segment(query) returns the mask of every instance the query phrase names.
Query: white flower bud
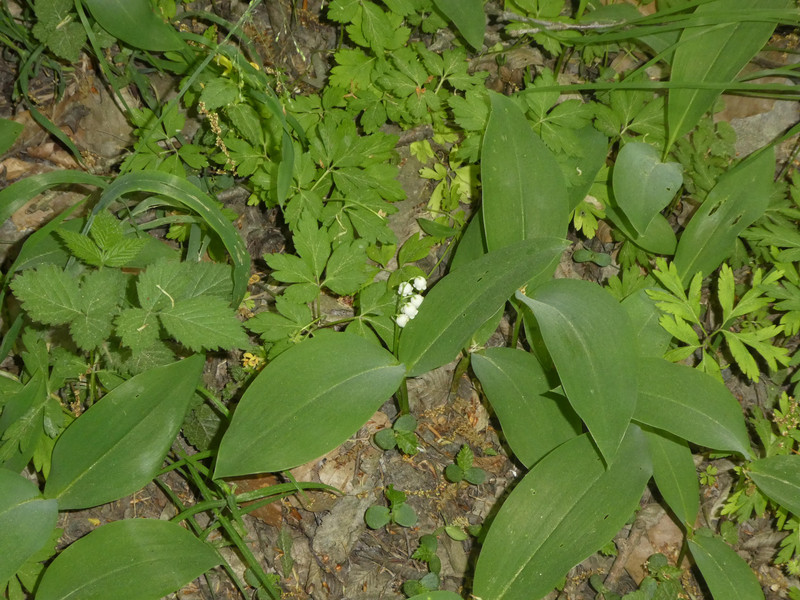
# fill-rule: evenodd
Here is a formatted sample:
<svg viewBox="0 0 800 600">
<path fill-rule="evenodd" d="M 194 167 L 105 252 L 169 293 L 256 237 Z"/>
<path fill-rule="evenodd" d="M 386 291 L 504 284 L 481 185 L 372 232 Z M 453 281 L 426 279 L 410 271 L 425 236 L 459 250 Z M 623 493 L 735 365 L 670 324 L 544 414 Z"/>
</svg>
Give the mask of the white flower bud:
<svg viewBox="0 0 800 600">
<path fill-rule="evenodd" d="M 401 312 L 402 314 L 407 316 L 409 319 L 413 319 L 417 315 L 418 311 L 416 307 L 411 304 L 407 304 L 402 307 Z"/>
<path fill-rule="evenodd" d="M 398 290 L 398 294 L 403 297 L 409 296 L 413 294 L 413 289 L 412 285 L 408 282 L 404 282 L 400 284 Z"/>
<path fill-rule="evenodd" d="M 399 314 L 395 319 L 396 324 L 401 328 L 405 327 L 408 323 L 410 319 L 407 315 L 403 314 Z"/>
<path fill-rule="evenodd" d="M 408 303 L 416 308 L 419 308 L 422 303 L 424 299 L 422 295 L 418 294 L 415 294 L 409 298 Z"/>
<path fill-rule="evenodd" d="M 421 276 L 417 276 L 412 281 L 414 289 L 420 291 L 424 291 L 427 287 L 427 282 L 425 278 Z"/>
</svg>

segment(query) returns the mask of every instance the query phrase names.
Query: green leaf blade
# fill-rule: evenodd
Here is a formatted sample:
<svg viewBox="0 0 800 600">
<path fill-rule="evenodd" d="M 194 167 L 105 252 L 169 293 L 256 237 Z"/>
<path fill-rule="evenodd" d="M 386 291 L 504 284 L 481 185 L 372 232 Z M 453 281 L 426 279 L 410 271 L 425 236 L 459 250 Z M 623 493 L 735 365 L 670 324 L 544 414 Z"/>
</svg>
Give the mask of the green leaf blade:
<svg viewBox="0 0 800 600">
<path fill-rule="evenodd" d="M 241 348 L 250 347 L 250 342 L 235 314 L 226 301 L 218 297 L 201 296 L 179 301 L 173 306 L 160 311 L 159 318 L 166 331 L 182 344 L 193 351 Z"/>
<path fill-rule="evenodd" d="M 175 30 L 156 16 L 147 0 L 83 0 L 86 6 L 98 23 L 112 35 L 136 48 L 155 51 L 181 50 L 185 48 L 184 42 L 180 39 Z"/>
<path fill-rule="evenodd" d="M 699 509 L 699 484 L 691 451 L 687 443 L 683 440 L 665 432 L 645 429 L 644 433 L 647 438 L 653 465 L 653 475 L 660 492 L 669 506 L 681 522 L 689 529 L 694 526 Z"/>
<path fill-rule="evenodd" d="M 689 549 L 714 598 L 722 600 L 764 600 L 764 595 L 757 577 L 748 564 L 731 548 L 720 538 L 716 536 L 708 529 L 700 529 L 693 538 L 688 540 Z"/>
<path fill-rule="evenodd" d="M 450 362 L 471 338 L 472 334 L 501 308 L 516 289 L 532 280 L 541 281 L 550 276 L 553 267 L 564 246 L 564 241 L 552 238 L 529 240 L 491 252 L 460 267 L 443 278 L 428 293 L 416 317 L 405 328 L 400 339 L 398 358 L 407 365 L 409 376 L 416 376 Z"/>
<path fill-rule="evenodd" d="M 485 18 L 482 0 L 434 0 L 435 5 L 446 17 L 450 19 L 470 46 L 476 50 L 480 50 L 483 44 L 485 28 Z"/>
<path fill-rule="evenodd" d="M 69 598 L 126 598 L 132 600 L 146 600 L 163 597 L 179 589 L 206 571 L 221 563 L 220 557 L 211 545 L 204 543 L 177 523 L 150 519 L 133 519 L 108 523 L 75 542 L 59 555 L 46 571 L 37 592 L 37 598 L 44 600 L 65 600 Z"/>
<path fill-rule="evenodd" d="M 750 476 L 762 492 L 779 504 L 785 507 L 794 514 L 800 514 L 800 458 L 796 455 L 777 455 L 752 462 L 749 466 L 748 472 Z"/>
<path fill-rule="evenodd" d="M 633 415 L 637 399 L 635 336 L 626 312 L 606 290 L 588 282 L 568 279 L 557 279 L 549 282 L 535 289 L 531 298 L 517 292 L 517 298 L 528 306 L 535 316 L 570 403 L 586 425 L 606 460 L 612 459 Z"/>
<path fill-rule="evenodd" d="M 244 394 L 221 444 L 215 473 L 216 477 L 279 471 L 297 466 L 324 454 L 354 434 L 398 387 L 406 369 L 392 355 L 368 341 L 347 332 L 315 337 L 291 348 L 280 355 L 263 369 Z"/>
<path fill-rule="evenodd" d="M 538 463 L 513 490 L 492 523 L 476 565 L 474 584 L 474 596 L 496 600 L 529 600 L 547 595 L 570 568 L 589 556 L 614 536 L 634 511 L 652 471 L 645 439 L 638 427 L 632 425 L 622 443 L 615 459 L 607 469 L 588 436 L 582 435 L 561 445 Z"/>
</svg>

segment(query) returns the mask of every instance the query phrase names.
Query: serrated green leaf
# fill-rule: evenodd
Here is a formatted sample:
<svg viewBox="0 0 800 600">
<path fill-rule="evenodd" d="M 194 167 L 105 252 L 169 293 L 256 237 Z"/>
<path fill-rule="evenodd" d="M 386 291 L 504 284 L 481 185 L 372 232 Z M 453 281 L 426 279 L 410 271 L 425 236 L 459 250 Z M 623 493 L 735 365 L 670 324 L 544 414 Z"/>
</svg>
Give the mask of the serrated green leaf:
<svg viewBox="0 0 800 600">
<path fill-rule="evenodd" d="M 99 246 L 101 250 L 105 250 L 109 248 L 119 241 L 124 237 L 123 233 L 122 224 L 107 210 L 103 210 L 96 215 L 89 232 L 89 236 Z"/>
<path fill-rule="evenodd" d="M 339 295 L 352 295 L 372 277 L 366 266 L 366 256 L 364 246 L 361 242 L 341 243 L 332 252 L 325 271 L 325 278 L 323 285 Z"/>
<path fill-rule="evenodd" d="M 225 111 L 233 124 L 245 140 L 256 147 L 264 144 L 264 133 L 261 124 L 261 120 L 258 114 L 254 108 L 248 104 L 239 103 L 226 106 Z"/>
<path fill-rule="evenodd" d="M 199 101 L 204 103 L 206 110 L 210 111 L 214 111 L 218 109 L 235 103 L 239 94 L 239 90 L 235 83 L 228 79 L 220 78 L 214 78 L 207 82 L 204 86 L 201 92 Z"/>
<path fill-rule="evenodd" d="M 182 267 L 187 273 L 189 281 L 182 295 L 185 299 L 204 295 L 215 296 L 230 302 L 232 296 L 233 284 L 232 270 L 230 266 L 224 264 L 200 261 L 202 262 L 185 262 Z"/>
<path fill-rule="evenodd" d="M 155 313 L 136 307 L 124 309 L 116 318 L 115 323 L 117 335 L 121 338 L 122 344 L 136 352 L 152 346 L 159 338 L 160 330 L 160 324 Z"/>
<path fill-rule="evenodd" d="M 293 240 L 297 253 L 308 265 L 316 280 L 320 278 L 331 253 L 330 242 L 327 232 L 317 227 L 316 219 L 306 213 L 299 221 L 295 228 Z"/>
<path fill-rule="evenodd" d="M 50 50 L 57 56 L 71 62 L 77 62 L 80 57 L 80 52 L 87 39 L 85 30 L 82 24 L 75 21 L 70 21 L 62 23 L 46 37 L 45 43 Z"/>
<path fill-rule="evenodd" d="M 56 231 L 59 237 L 63 240 L 71 254 L 83 262 L 93 266 L 101 266 L 103 263 L 103 254 L 94 242 L 89 237 L 76 232 L 62 229 Z"/>
<path fill-rule="evenodd" d="M 557 279 L 535 288 L 530 298 L 518 291 L 516 297 L 530 308 L 535 316 L 546 345 L 558 372 L 563 387 L 571 405 L 584 422 L 606 460 L 611 461 L 634 413 L 637 397 L 635 337 L 626 312 L 606 290 L 588 282 L 569 279 Z"/>
<path fill-rule="evenodd" d="M 251 344 L 229 303 L 219 298 L 201 296 L 176 302 L 174 306 L 163 309 L 159 314 L 159 318 L 166 331 L 180 343 L 193 351 L 241 348 L 246 348 Z"/>
<path fill-rule="evenodd" d="M 127 266 L 138 257 L 141 252 L 148 244 L 148 240 L 144 238 L 139 239 L 135 238 L 127 237 L 119 240 L 105 250 L 102 254 L 103 266 L 112 267 L 120 267 Z"/>
<path fill-rule="evenodd" d="M 222 420 L 219 414 L 207 404 L 203 403 L 190 412 L 187 416 L 182 427 L 182 432 L 188 442 L 199 451 L 207 450 L 211 447 L 212 443 L 222 428 Z"/>
<path fill-rule="evenodd" d="M 41 323 L 49 325 L 56 325 L 67 324 L 80 315 L 80 308 L 81 304 L 79 287 L 76 279 L 55 265 L 45 265 L 34 270 L 25 271 L 12 280 L 10 287 L 32 319 Z"/>
<path fill-rule="evenodd" d="M 727 264 L 723 264 L 720 270 L 717 287 L 717 294 L 718 300 L 722 309 L 722 319 L 724 323 L 729 319 L 732 312 L 735 298 L 733 273 L 731 269 Z"/>
<path fill-rule="evenodd" d="M 271 254 L 263 256 L 269 267 L 273 270 L 272 275 L 276 280 L 288 283 L 309 283 L 317 286 L 318 282 L 311 268 L 307 262 L 296 256 L 289 254 Z"/>
<path fill-rule="evenodd" d="M 92 350 L 110 337 L 113 319 L 117 312 L 123 297 L 126 281 L 125 276 L 119 271 L 108 269 L 89 272 L 81 280 L 80 295 L 80 313 L 70 322 L 70 332 L 77 345 L 84 350 Z"/>
<path fill-rule="evenodd" d="M 465 473 L 470 467 L 471 469 L 474 459 L 474 454 L 470 448 L 466 445 L 462 445 L 461 449 L 459 451 L 456 455 L 455 461 L 459 468 L 461 468 Z"/>
<path fill-rule="evenodd" d="M 191 275 L 183 263 L 162 259 L 152 265 L 139 275 L 136 286 L 139 303 L 142 308 L 150 312 L 159 311 L 171 306 L 184 297 L 185 292 L 191 281 Z"/>
</svg>

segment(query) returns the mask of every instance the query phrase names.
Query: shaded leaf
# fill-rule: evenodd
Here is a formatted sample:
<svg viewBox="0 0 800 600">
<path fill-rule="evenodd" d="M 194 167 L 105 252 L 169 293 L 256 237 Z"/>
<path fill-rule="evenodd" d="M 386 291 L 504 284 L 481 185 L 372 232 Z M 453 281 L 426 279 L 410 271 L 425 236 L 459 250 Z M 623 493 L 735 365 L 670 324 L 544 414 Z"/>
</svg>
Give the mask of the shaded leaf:
<svg viewBox="0 0 800 600">
<path fill-rule="evenodd" d="M 686 441 L 668 433 L 657 430 L 643 429 L 647 438 L 653 465 L 653 475 L 657 486 L 664 499 L 682 523 L 690 529 L 694 526 L 699 509 L 699 485 L 692 453 Z"/>
<path fill-rule="evenodd" d="M 704 528 L 697 531 L 693 538 L 688 540 L 689 548 L 693 557 L 715 600 L 764 600 L 764 595 L 757 577 L 748 564 L 730 547 L 719 537 L 713 534 L 710 530 Z"/>
</svg>

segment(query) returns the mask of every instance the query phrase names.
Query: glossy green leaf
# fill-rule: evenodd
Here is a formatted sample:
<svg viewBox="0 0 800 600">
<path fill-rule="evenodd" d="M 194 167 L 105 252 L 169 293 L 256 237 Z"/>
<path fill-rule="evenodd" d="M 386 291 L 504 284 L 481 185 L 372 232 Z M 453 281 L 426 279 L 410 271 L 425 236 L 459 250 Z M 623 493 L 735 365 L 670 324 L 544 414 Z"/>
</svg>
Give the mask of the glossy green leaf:
<svg viewBox="0 0 800 600">
<path fill-rule="evenodd" d="M 434 5 L 453 23 L 464 38 L 474 50 L 480 50 L 483 45 L 485 26 L 485 18 L 482 0 L 434 0 Z"/>
<path fill-rule="evenodd" d="M 147 192 L 158 195 L 161 203 L 182 209 L 189 208 L 199 215 L 218 236 L 229 253 L 233 263 L 234 288 L 233 293 L 233 305 L 238 306 L 245 294 L 250 273 L 250 257 L 243 239 L 234 225 L 223 213 L 216 200 L 186 180 L 170 174 L 154 171 L 127 173 L 119 177 L 104 192 L 87 221 L 84 233 L 88 233 L 95 215 L 107 208 L 113 202 L 125 194 L 137 192 Z"/>
<path fill-rule="evenodd" d="M 37 592 L 36 600 L 100 600 L 113 599 L 138 600 L 157 600 L 179 589 L 221 562 L 219 555 L 210 544 L 205 544 L 178 523 L 151 519 L 130 519 L 106 524 L 73 543 L 56 558 L 46 571 Z"/>
<path fill-rule="evenodd" d="M 45 488 L 45 496 L 57 499 L 61 510 L 85 508 L 116 500 L 144 487 L 157 473 L 183 422 L 191 399 L 200 379 L 204 362 L 203 356 L 195 355 L 178 362 L 149 370 L 128 380 L 114 389 L 69 426 L 60 437 L 53 451 L 51 472 Z"/>
<path fill-rule="evenodd" d="M 773 179 L 775 162 L 774 149 L 770 148 L 750 157 L 723 174 L 687 226 L 678 244 L 674 262 L 686 286 L 696 272 L 700 272 L 706 277 L 733 253 L 736 237 L 763 214 L 767 207 L 773 188 Z"/>
<path fill-rule="evenodd" d="M 470 339 L 474 332 L 501 308 L 516 289 L 535 279 L 540 281 L 550 277 L 565 243 L 553 238 L 529 240 L 499 249 L 467 263 L 443 278 L 427 294 L 417 316 L 406 326 L 401 335 L 398 354 L 399 359 L 407 365 L 409 377 L 419 375 L 452 361 Z"/>
<path fill-rule="evenodd" d="M 750 457 L 750 446 L 741 407 L 726 387 L 712 376 L 690 367 L 674 364 L 661 358 L 641 357 L 638 364 L 639 394 L 634 419 L 652 427 L 664 430 L 695 444 L 718 450 L 738 452 L 747 458 Z"/>
<path fill-rule="evenodd" d="M 718 0 L 700 5 L 692 15 L 707 22 L 686 28 L 681 35 L 678 46 L 674 54 L 670 79 L 673 84 L 687 83 L 689 87 L 674 87 L 669 90 L 667 105 L 667 115 L 669 135 L 668 148 L 678 139 L 693 129 L 705 112 L 709 111 L 721 93 L 722 89 L 703 89 L 697 84 L 708 83 L 729 83 L 766 44 L 775 28 L 775 22 L 768 20 L 739 20 L 731 22 L 729 18 L 730 13 L 787 8 L 792 5 L 792 0 Z M 718 24 L 708 26 L 707 18 L 719 20 Z"/>
<path fill-rule="evenodd" d="M 151 3 L 147 0 L 82 0 L 97 22 L 113 36 L 135 48 L 154 51 L 182 50 L 185 46 L 175 30 L 160 19 L 152 9 Z"/>
<path fill-rule="evenodd" d="M 0 469 L 0 550 L 0 589 L 5 588 L 5 582 L 13 576 L 19 568 L 49 540 L 58 518 L 58 508 L 55 500 L 46 500 L 42 498 L 36 485 L 24 477 L 6 469 Z"/>
<path fill-rule="evenodd" d="M 624 216 L 618 208 L 608 205 L 606 209 L 606 215 L 622 232 L 625 236 L 638 246 L 651 253 L 669 255 L 674 254 L 677 246 L 677 238 L 667 219 L 661 214 L 654 215 L 647 228 L 642 234 L 638 234 L 629 224 Z"/>
<path fill-rule="evenodd" d="M 572 131 L 580 147 L 578 156 L 572 156 L 564 154 L 559 157 L 562 165 L 562 172 L 568 174 L 566 178 L 568 197 L 568 208 L 571 213 L 584 199 L 592 186 L 599 171 L 604 166 L 609 149 L 609 139 L 599 131 L 591 123 L 583 128 Z"/>
<path fill-rule="evenodd" d="M 637 392 L 635 340 L 633 330 L 626 312 L 609 292 L 594 284 L 584 281 L 558 278 L 535 289 L 530 297 L 517 292 L 517 298 L 528 306 L 535 316 L 545 343 L 558 372 L 562 385 L 571 405 L 584 422 L 606 460 L 611 461 L 626 430 L 636 404 Z"/>
<path fill-rule="evenodd" d="M 581 422 L 564 397 L 549 392 L 552 386 L 538 360 L 530 353 L 509 348 L 492 348 L 471 355 L 471 365 L 502 427 L 503 433 L 511 449 L 523 465 L 529 468 L 557 446 L 579 434 L 581 430 Z"/>
<path fill-rule="evenodd" d="M 690 528 L 694 526 L 699 509 L 699 485 L 692 453 L 686 441 L 663 431 L 645 429 L 653 465 L 653 473 L 654 479 L 662 496 L 679 520 Z"/>
<path fill-rule="evenodd" d="M 565 237 L 569 218 L 567 190 L 560 168 L 552 153 L 532 129 L 520 108 L 510 98 L 490 92 L 491 110 L 483 140 L 481 170 L 483 195 L 482 212 L 487 248 L 493 250 L 534 237 Z"/>
<path fill-rule="evenodd" d="M 465 228 L 457 245 L 450 264 L 450 273 L 464 265 L 482 256 L 487 253 L 483 223 L 482 213 L 479 211 L 474 213 L 471 219 Z"/>
<path fill-rule="evenodd" d="M 620 150 L 613 171 L 613 188 L 615 202 L 623 212 L 638 235 L 645 234 L 651 222 L 669 203 L 683 184 L 682 169 L 681 164 L 673 162 L 665 163 L 660 160 L 659 151 L 651 145 L 640 142 L 629 142 Z"/>
<path fill-rule="evenodd" d="M 7 119 L 0 119 L 0 154 L 6 153 L 12 146 L 24 128 L 23 124 Z"/>
<path fill-rule="evenodd" d="M 716 536 L 709 530 L 704 528 L 697 531 L 693 538 L 688 540 L 689 549 L 712 595 L 715 600 L 764 600 L 764 595 L 757 577 L 748 564 L 730 547 L 720 538 Z"/>
<path fill-rule="evenodd" d="M 353 334 L 341 333 L 320 336 L 290 348 L 266 366 L 247 389 L 234 413 L 233 419 L 221 442 L 215 476 L 220 477 L 279 471 L 297 466 L 325 454 L 352 436 L 397 389 L 403 378 L 405 369 L 391 354 L 374 344 Z"/>
<path fill-rule="evenodd" d="M 652 472 L 646 440 L 637 426 L 631 426 L 622 443 L 616 456 L 607 469 L 589 437 L 582 435 L 565 443 L 546 456 L 519 482 L 505 501 L 490 527 L 476 565 L 473 593 L 475 597 L 494 600 L 531 600 L 543 597 L 562 579 L 569 569 L 589 556 L 610 540 L 633 514 Z"/>
<path fill-rule="evenodd" d="M 778 455 L 754 461 L 749 465 L 748 472 L 753 481 L 764 494 L 796 515 L 800 513 L 800 456 L 794 455 Z"/>
</svg>

